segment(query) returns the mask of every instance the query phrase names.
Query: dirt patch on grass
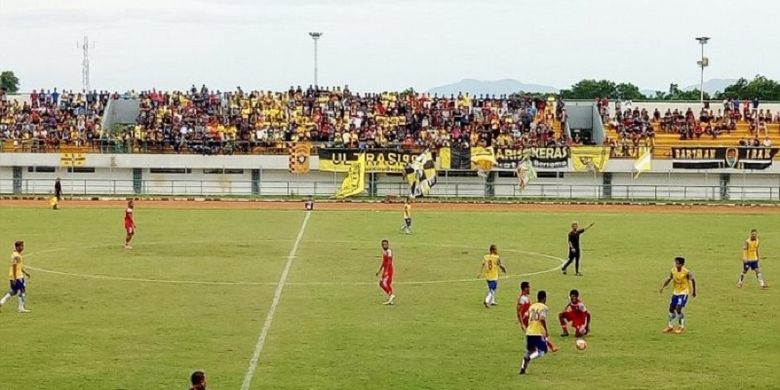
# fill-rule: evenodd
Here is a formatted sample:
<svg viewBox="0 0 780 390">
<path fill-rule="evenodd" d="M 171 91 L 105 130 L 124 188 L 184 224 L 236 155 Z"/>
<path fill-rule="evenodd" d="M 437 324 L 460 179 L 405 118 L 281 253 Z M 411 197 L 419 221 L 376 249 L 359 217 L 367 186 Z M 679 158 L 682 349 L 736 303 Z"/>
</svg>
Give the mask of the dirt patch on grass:
<svg viewBox="0 0 780 390">
<path fill-rule="evenodd" d="M 742 204 L 633 204 L 575 203 L 555 202 L 521 203 L 447 202 L 423 201 L 414 203 L 414 211 L 435 211 L 540 212 L 580 213 L 595 212 L 620 213 L 694 213 L 735 214 L 780 214 L 780 207 L 773 204 L 748 205 Z M 298 210 L 303 210 L 303 201 L 238 199 L 225 199 L 219 200 L 195 198 L 176 198 L 172 199 L 135 199 L 136 206 L 140 208 L 220 209 Z M 336 210 L 341 211 L 400 211 L 402 206 L 400 201 L 386 202 L 344 202 L 318 201 L 315 206 L 316 211 Z M 80 199 L 61 201 L 61 208 L 123 208 L 128 201 L 115 199 Z M 21 199 L 5 198 L 0 201 L 0 208 L 49 208 L 48 202 L 45 198 L 33 199 Z"/>
</svg>

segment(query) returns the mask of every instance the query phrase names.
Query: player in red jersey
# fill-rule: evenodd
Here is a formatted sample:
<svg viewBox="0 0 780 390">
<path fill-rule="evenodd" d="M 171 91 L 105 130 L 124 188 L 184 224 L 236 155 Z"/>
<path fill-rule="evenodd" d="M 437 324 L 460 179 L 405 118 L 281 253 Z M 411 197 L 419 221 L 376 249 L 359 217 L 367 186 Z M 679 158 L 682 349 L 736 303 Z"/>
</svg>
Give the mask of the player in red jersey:
<svg viewBox="0 0 780 390">
<path fill-rule="evenodd" d="M 381 240 L 382 254 L 382 263 L 376 274 L 377 276 L 382 275 L 379 281 L 379 285 L 388 296 L 388 300 L 382 304 L 386 305 L 393 305 L 396 297 L 393 292 L 392 283 L 394 270 L 393 263 L 393 257 L 391 249 L 390 250 L 388 240 Z"/>
<path fill-rule="evenodd" d="M 530 283 L 524 280 L 520 285 L 521 291 L 517 301 L 517 314 L 518 322 L 523 331 L 527 329 L 529 321 L 529 310 L 531 305 L 530 290 Z M 546 341 L 549 350 L 556 353 L 559 349 L 548 339 Z"/>
<path fill-rule="evenodd" d="M 559 318 L 562 329 L 561 337 L 569 336 L 567 325 L 570 322 L 575 331 L 575 336 L 582 337 L 588 334 L 590 329 L 591 316 L 584 304 L 579 298 L 579 291 L 575 289 L 570 291 L 570 301 L 559 315 Z"/>
<path fill-rule="evenodd" d="M 124 225 L 126 232 L 126 237 L 124 247 L 127 249 L 132 249 L 130 242 L 134 235 L 136 228 L 133 217 L 134 202 L 132 200 L 128 202 L 126 210 L 125 209 Z"/>
</svg>

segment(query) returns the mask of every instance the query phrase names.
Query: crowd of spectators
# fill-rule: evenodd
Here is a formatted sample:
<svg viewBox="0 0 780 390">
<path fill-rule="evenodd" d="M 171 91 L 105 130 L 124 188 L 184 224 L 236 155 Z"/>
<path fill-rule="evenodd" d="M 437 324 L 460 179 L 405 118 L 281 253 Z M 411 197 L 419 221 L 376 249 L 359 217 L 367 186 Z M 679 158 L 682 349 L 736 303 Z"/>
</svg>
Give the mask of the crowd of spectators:
<svg viewBox="0 0 780 390">
<path fill-rule="evenodd" d="M 107 91 L 82 93 L 70 91 L 59 92 L 56 88 L 52 90 L 33 90 L 28 99 L 18 99 L 5 96 L 4 92 L 0 91 L 0 139 L 16 148 L 26 144 L 32 149 L 42 151 L 53 150 L 63 145 L 86 145 L 104 134 L 101 124 L 103 112 L 111 96 Z"/>
<path fill-rule="evenodd" d="M 407 148 L 435 148 L 459 144 L 520 147 L 567 144 L 567 140 L 553 129 L 556 118 L 565 120 L 565 109 L 562 101 L 539 98 L 458 94 L 449 97 L 427 94 L 388 92 L 377 94 L 352 93 L 348 87 L 317 89 L 296 87 L 284 92 L 253 91 L 246 92 L 239 88 L 231 92 L 212 91 L 204 86 L 193 87 L 188 91 L 169 92 L 149 91 L 138 94 L 141 109 L 135 128 L 125 136 L 134 142 L 160 149 L 170 148 L 177 152 L 186 150 L 203 154 L 242 152 L 258 147 L 282 149 L 287 142 L 310 141 L 331 147 L 374 148 L 402 147 Z"/>
<path fill-rule="evenodd" d="M 0 91 L 0 138 L 6 146 L 38 151 L 56 150 L 60 146 L 94 146 L 108 142 L 122 145 L 124 150 L 191 152 L 207 154 L 242 152 L 251 152 L 257 147 L 285 149 L 288 142 L 307 141 L 334 147 L 371 148 L 382 147 L 435 148 L 445 146 L 472 145 L 526 147 L 535 146 L 570 145 L 580 140 L 569 140 L 553 127 L 556 122 L 564 128 L 567 116 L 562 100 L 525 96 L 496 96 L 460 94 L 447 97 L 428 94 L 389 92 L 378 94 L 353 93 L 347 88 L 291 88 L 283 92 L 243 91 L 240 87 L 229 93 L 194 87 L 187 91 L 164 92 L 155 90 L 121 94 L 95 91 L 87 93 L 52 90 L 34 90 L 28 98 L 8 97 Z M 109 99 L 138 99 L 140 110 L 135 125 L 106 129 L 101 128 L 102 115 Z"/>
<path fill-rule="evenodd" d="M 360 148 L 437 148 L 447 146 L 495 146 L 502 147 L 569 146 L 583 143 L 579 138 L 570 139 L 565 136 L 566 108 L 560 99 L 515 95 L 476 95 L 462 94 L 446 96 L 413 92 L 353 93 L 348 87 L 322 88 L 293 87 L 282 92 L 236 90 L 224 92 L 194 86 L 186 91 L 131 91 L 121 95 L 104 91 L 84 93 L 53 90 L 33 90 L 28 99 L 8 98 L 0 90 L 0 140 L 13 146 L 30 145 L 38 151 L 55 150 L 62 145 L 89 146 L 109 142 L 121 145 L 125 151 L 169 151 L 179 153 L 224 154 L 257 152 L 257 148 L 284 153 L 289 142 L 310 141 L 322 146 Z M 712 138 L 734 131 L 741 120 L 747 123 L 751 137 L 739 141 L 742 145 L 770 144 L 767 125 L 780 122 L 780 114 L 759 107 L 759 100 L 724 100 L 722 108 L 715 110 L 706 105 L 697 115 L 691 110 L 668 109 L 662 114 L 657 108 L 651 113 L 629 101 L 614 101 L 614 114 L 610 115 L 610 101 L 606 98 L 595 100 L 604 120 L 617 134 L 617 139 L 608 139 L 605 143 L 614 147 L 653 147 L 657 131 L 678 134 L 681 140 Z M 140 111 L 135 124 L 109 129 L 101 128 L 102 115 L 109 99 L 138 99 Z"/>
<path fill-rule="evenodd" d="M 771 143 L 767 126 L 772 123 L 780 123 L 780 111 L 773 115 L 770 109 L 760 109 L 758 99 L 749 100 L 727 99 L 723 101 L 723 107 L 716 110 L 711 109 L 708 103 L 699 111 L 698 117 L 690 107 L 685 111 L 669 108 L 662 114 L 656 107 L 651 116 L 645 108 L 632 107 L 632 101 L 621 102 L 616 100 L 614 114 L 610 117 L 607 99 L 598 99 L 596 103 L 599 108 L 603 118 L 618 135 L 617 139 L 607 140 L 611 146 L 655 146 L 656 128 L 663 132 L 679 135 L 680 140 L 697 140 L 703 137 L 717 138 L 725 133 L 729 134 L 736 130 L 739 122 L 747 123 L 749 138 L 740 139 L 739 144 L 745 146 L 765 146 Z"/>
</svg>

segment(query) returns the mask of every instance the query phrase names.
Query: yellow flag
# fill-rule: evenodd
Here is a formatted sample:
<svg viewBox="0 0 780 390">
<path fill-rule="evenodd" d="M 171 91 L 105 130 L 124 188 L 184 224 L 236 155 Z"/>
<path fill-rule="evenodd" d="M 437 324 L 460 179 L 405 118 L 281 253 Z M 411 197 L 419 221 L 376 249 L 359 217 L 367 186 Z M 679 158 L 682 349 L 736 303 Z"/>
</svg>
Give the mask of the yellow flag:
<svg viewBox="0 0 780 390">
<path fill-rule="evenodd" d="M 358 160 L 351 164 L 346 176 L 343 181 L 340 189 L 334 196 L 335 198 L 342 199 L 351 196 L 357 195 L 365 191 L 365 182 L 366 160 L 365 153 L 363 153 L 358 156 Z"/>
<path fill-rule="evenodd" d="M 414 198 L 420 196 L 428 196 L 431 188 L 436 184 L 437 178 L 436 167 L 430 152 L 427 150 L 405 167 L 405 176 L 410 189 L 410 196 Z"/>
<path fill-rule="evenodd" d="M 471 148 L 471 161 L 472 169 L 476 169 L 481 176 L 486 176 L 497 163 L 495 156 L 494 149 L 491 147 L 485 147 L 477 146 Z"/>
<path fill-rule="evenodd" d="M 451 169 L 451 151 L 449 147 L 442 147 L 439 150 L 438 158 L 439 156 L 439 168 L 443 170 L 447 170 Z"/>
<path fill-rule="evenodd" d="M 636 179 L 638 178 L 641 172 L 651 171 L 652 152 L 651 148 L 643 148 L 640 156 L 634 163 L 634 167 L 635 173 L 633 178 Z"/>
<path fill-rule="evenodd" d="M 610 153 L 610 147 L 594 146 L 576 146 L 570 148 L 573 167 L 575 171 L 587 171 L 591 170 L 595 172 L 601 172 L 606 168 Z"/>
</svg>

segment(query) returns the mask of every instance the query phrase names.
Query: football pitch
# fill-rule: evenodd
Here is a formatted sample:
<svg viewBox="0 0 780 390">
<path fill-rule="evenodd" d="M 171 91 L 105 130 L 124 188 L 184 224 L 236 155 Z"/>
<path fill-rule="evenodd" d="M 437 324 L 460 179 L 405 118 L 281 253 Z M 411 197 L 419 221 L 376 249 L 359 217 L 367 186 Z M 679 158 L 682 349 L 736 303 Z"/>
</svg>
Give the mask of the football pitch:
<svg viewBox="0 0 780 390">
<path fill-rule="evenodd" d="M 147 208 L 139 201 L 134 215 L 139 229 L 130 251 L 123 248 L 122 207 L 67 207 L 56 212 L 42 207 L 0 207 L 0 241 L 3 267 L 9 262 L 14 240 L 25 240 L 25 263 L 32 276 L 28 288 L 28 314 L 16 313 L 16 297 L 7 303 L 0 314 L 0 389 L 186 389 L 189 373 L 199 368 L 206 372 L 211 389 L 309 389 L 650 388 L 778 388 L 775 370 L 780 366 L 780 321 L 776 287 L 780 279 L 778 214 L 747 208 L 744 213 L 607 212 L 595 207 L 578 211 L 415 211 L 413 236 L 400 233 L 401 210 L 382 211 L 286 210 Z M 517 374 L 526 343 L 516 321 L 515 302 L 521 280 L 531 281 L 533 297 L 540 288 L 548 291 L 550 337 L 561 349 L 532 362 L 527 376 Z M 658 291 L 673 265 L 673 256 L 684 256 L 696 278 L 699 295 L 686 308 L 686 334 L 663 334 L 671 290 Z M 557 315 L 575 287 L 593 316 L 587 351 L 576 351 L 573 337 L 561 338 Z M 771 289 L 760 290 L 752 272 L 741 290 L 736 288 L 742 244 L 752 227 L 760 232 L 763 273 Z M 476 278 L 484 254 L 494 242 L 509 273 L 499 282 L 497 307 L 484 309 L 485 282 Z M 558 271 L 566 253 L 566 234 L 572 221 L 597 224 L 582 236 L 582 278 Z M 396 305 L 386 307 L 375 274 L 380 264 L 380 241 L 387 238 L 394 252 Z"/>
</svg>

